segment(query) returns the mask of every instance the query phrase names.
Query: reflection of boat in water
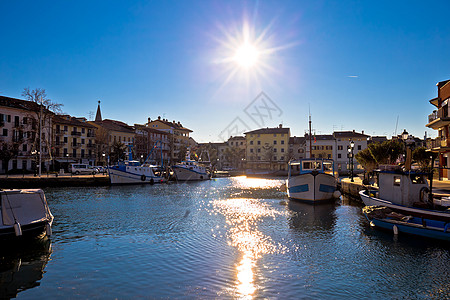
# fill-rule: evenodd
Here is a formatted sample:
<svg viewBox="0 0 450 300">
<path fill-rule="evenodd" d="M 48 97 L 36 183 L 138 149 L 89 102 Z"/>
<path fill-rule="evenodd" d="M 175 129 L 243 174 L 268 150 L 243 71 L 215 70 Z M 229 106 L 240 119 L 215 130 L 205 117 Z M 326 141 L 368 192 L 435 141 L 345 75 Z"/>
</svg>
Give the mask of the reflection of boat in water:
<svg viewBox="0 0 450 300">
<path fill-rule="evenodd" d="M 363 211 L 371 226 L 382 229 L 392 231 L 395 235 L 402 233 L 436 239 L 450 241 L 450 222 L 436 220 L 419 217 L 408 216 L 395 212 L 388 208 L 384 207 L 370 206 L 365 206 Z"/>
<path fill-rule="evenodd" d="M 148 183 L 146 184 L 162 183 L 167 181 L 163 165 L 159 166 L 146 163 L 153 152 L 157 147 L 155 146 L 149 154 L 143 164 L 138 161 L 132 159 L 131 149 L 127 150 L 129 151 L 129 156 L 128 160 L 124 161 L 119 161 L 117 165 L 109 167 L 108 170 L 111 184 L 141 184 Z M 161 156 L 161 163 L 162 161 L 162 153 Z"/>
<path fill-rule="evenodd" d="M 363 202 L 367 206 L 383 206 L 404 214 L 422 218 L 438 220 L 450 222 L 450 212 L 448 209 L 446 201 L 443 200 L 433 199 L 427 179 L 426 174 L 413 171 L 409 171 L 405 172 L 398 169 L 392 169 L 394 170 L 378 171 L 379 185 L 379 191 L 367 190 L 363 190 L 359 193 Z"/>
<path fill-rule="evenodd" d="M 329 232 L 330 229 L 332 229 L 335 223 L 336 217 L 335 210 L 336 212 L 336 204 L 328 202 L 321 205 L 313 206 L 306 203 L 294 201 L 288 201 L 288 208 L 296 213 L 290 218 L 289 223 L 291 228 L 302 231 L 314 231 L 316 230 Z"/>
<path fill-rule="evenodd" d="M 286 182 L 288 198 L 313 204 L 333 200 L 339 197 L 340 193 L 337 189 L 337 181 L 334 175 L 334 164 L 333 160 L 327 159 L 303 159 L 296 161 L 294 160 L 289 162 L 289 174 Z"/>
<path fill-rule="evenodd" d="M 16 189 L 14 190 L 0 190 L 0 211 L 1 215 L 0 222 L 0 240 L 21 239 L 28 237 L 35 237 L 43 235 L 51 235 L 51 227 L 53 220 L 53 216 L 50 211 L 44 193 L 41 189 Z"/>
<path fill-rule="evenodd" d="M 35 240 L 24 242 L 12 242 L 7 249 L 2 248 L 0 251 L 0 298 L 15 298 L 19 292 L 39 286 L 39 282 L 43 277 L 45 267 L 51 256 L 51 242 L 47 239 L 42 240 Z"/>
</svg>

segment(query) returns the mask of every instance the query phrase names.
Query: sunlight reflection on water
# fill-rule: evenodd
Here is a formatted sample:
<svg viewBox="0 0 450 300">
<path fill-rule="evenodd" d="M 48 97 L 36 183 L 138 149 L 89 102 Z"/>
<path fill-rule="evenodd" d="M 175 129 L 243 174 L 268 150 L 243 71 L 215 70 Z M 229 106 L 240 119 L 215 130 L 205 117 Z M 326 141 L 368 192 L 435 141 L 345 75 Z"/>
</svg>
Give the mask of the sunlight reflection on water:
<svg viewBox="0 0 450 300">
<path fill-rule="evenodd" d="M 242 254 L 242 258 L 236 269 L 236 286 L 237 294 L 242 298 L 251 298 L 257 289 L 254 282 L 255 267 L 258 259 L 262 257 L 262 255 L 272 253 L 285 253 L 288 249 L 280 244 L 274 243 L 270 237 L 263 234 L 258 228 L 258 224 L 266 218 L 270 218 L 274 219 L 276 216 L 287 215 L 287 211 L 278 211 L 260 199 L 229 199 L 225 200 L 218 200 L 214 201 L 214 209 L 224 215 L 226 219 L 226 223 L 230 226 L 227 233 L 227 237 L 230 245 L 238 249 Z M 249 183 L 254 185 L 256 181 L 251 180 Z"/>
</svg>

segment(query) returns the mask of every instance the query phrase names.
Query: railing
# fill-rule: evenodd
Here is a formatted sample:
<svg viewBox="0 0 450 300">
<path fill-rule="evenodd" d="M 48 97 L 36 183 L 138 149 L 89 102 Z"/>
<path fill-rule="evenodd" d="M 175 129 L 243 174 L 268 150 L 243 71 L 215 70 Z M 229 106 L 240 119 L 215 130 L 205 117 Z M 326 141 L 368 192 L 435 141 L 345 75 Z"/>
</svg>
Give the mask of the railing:
<svg viewBox="0 0 450 300">
<path fill-rule="evenodd" d="M 71 143 L 71 146 L 75 148 L 76 146 L 76 148 L 81 147 L 82 144 L 80 143 Z"/>
<path fill-rule="evenodd" d="M 87 136 L 88 137 L 95 137 L 95 134 L 93 133 L 89 133 L 88 131 Z"/>
<path fill-rule="evenodd" d="M 76 136 L 81 136 L 81 132 L 73 131 L 72 130 L 71 135 Z"/>
<path fill-rule="evenodd" d="M 87 144 L 87 147 L 90 148 L 94 148 L 95 146 L 95 144 Z"/>
<path fill-rule="evenodd" d="M 438 137 L 434 139 L 428 139 L 426 143 L 427 150 L 428 149 L 432 149 L 444 147 L 449 147 L 450 144 L 449 139 L 442 137 Z"/>
<path fill-rule="evenodd" d="M 449 117 L 448 112 L 448 106 L 445 106 L 440 108 L 436 111 L 437 110 L 433 111 L 433 113 L 428 116 L 428 123 L 430 123 L 437 119 L 443 118 L 447 118 Z"/>
</svg>

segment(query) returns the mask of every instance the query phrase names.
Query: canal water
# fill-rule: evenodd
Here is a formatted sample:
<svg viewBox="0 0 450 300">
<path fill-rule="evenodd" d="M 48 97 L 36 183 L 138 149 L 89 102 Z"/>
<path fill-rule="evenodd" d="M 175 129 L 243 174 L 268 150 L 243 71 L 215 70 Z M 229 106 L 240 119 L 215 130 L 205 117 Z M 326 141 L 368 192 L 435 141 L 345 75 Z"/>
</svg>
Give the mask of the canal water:
<svg viewBox="0 0 450 300">
<path fill-rule="evenodd" d="M 47 241 L 31 243 L 24 249 L 6 250 L 7 245 L 1 245 L 0 278 L 0 297 L 16 297 L 20 299 L 68 298 L 73 299 L 187 298 L 216 299 L 238 298 L 351 299 L 448 299 L 450 295 L 450 247 L 443 243 L 404 236 L 394 237 L 391 233 L 375 231 L 368 224 L 361 212 L 361 206 L 344 199 L 335 204 L 315 206 L 289 202 L 280 187 L 284 180 L 234 177 L 194 183 L 86 188 L 57 188 L 45 190 L 51 210 L 55 217 L 52 238 Z"/>
</svg>

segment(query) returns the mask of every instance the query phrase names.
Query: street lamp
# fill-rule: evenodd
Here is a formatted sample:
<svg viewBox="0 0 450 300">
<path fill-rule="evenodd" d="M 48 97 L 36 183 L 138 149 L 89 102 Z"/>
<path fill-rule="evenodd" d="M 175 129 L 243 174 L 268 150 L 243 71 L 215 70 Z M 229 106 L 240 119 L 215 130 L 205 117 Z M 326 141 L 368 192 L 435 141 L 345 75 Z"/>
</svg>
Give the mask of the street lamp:
<svg viewBox="0 0 450 300">
<path fill-rule="evenodd" d="M 353 170 L 354 172 L 353 156 L 353 152 L 355 144 L 354 143 L 352 139 L 350 142 L 350 144 L 348 149 L 349 155 L 349 160 L 350 174 L 351 182 L 354 182 L 354 178 L 353 180 L 354 175 Z"/>
</svg>

